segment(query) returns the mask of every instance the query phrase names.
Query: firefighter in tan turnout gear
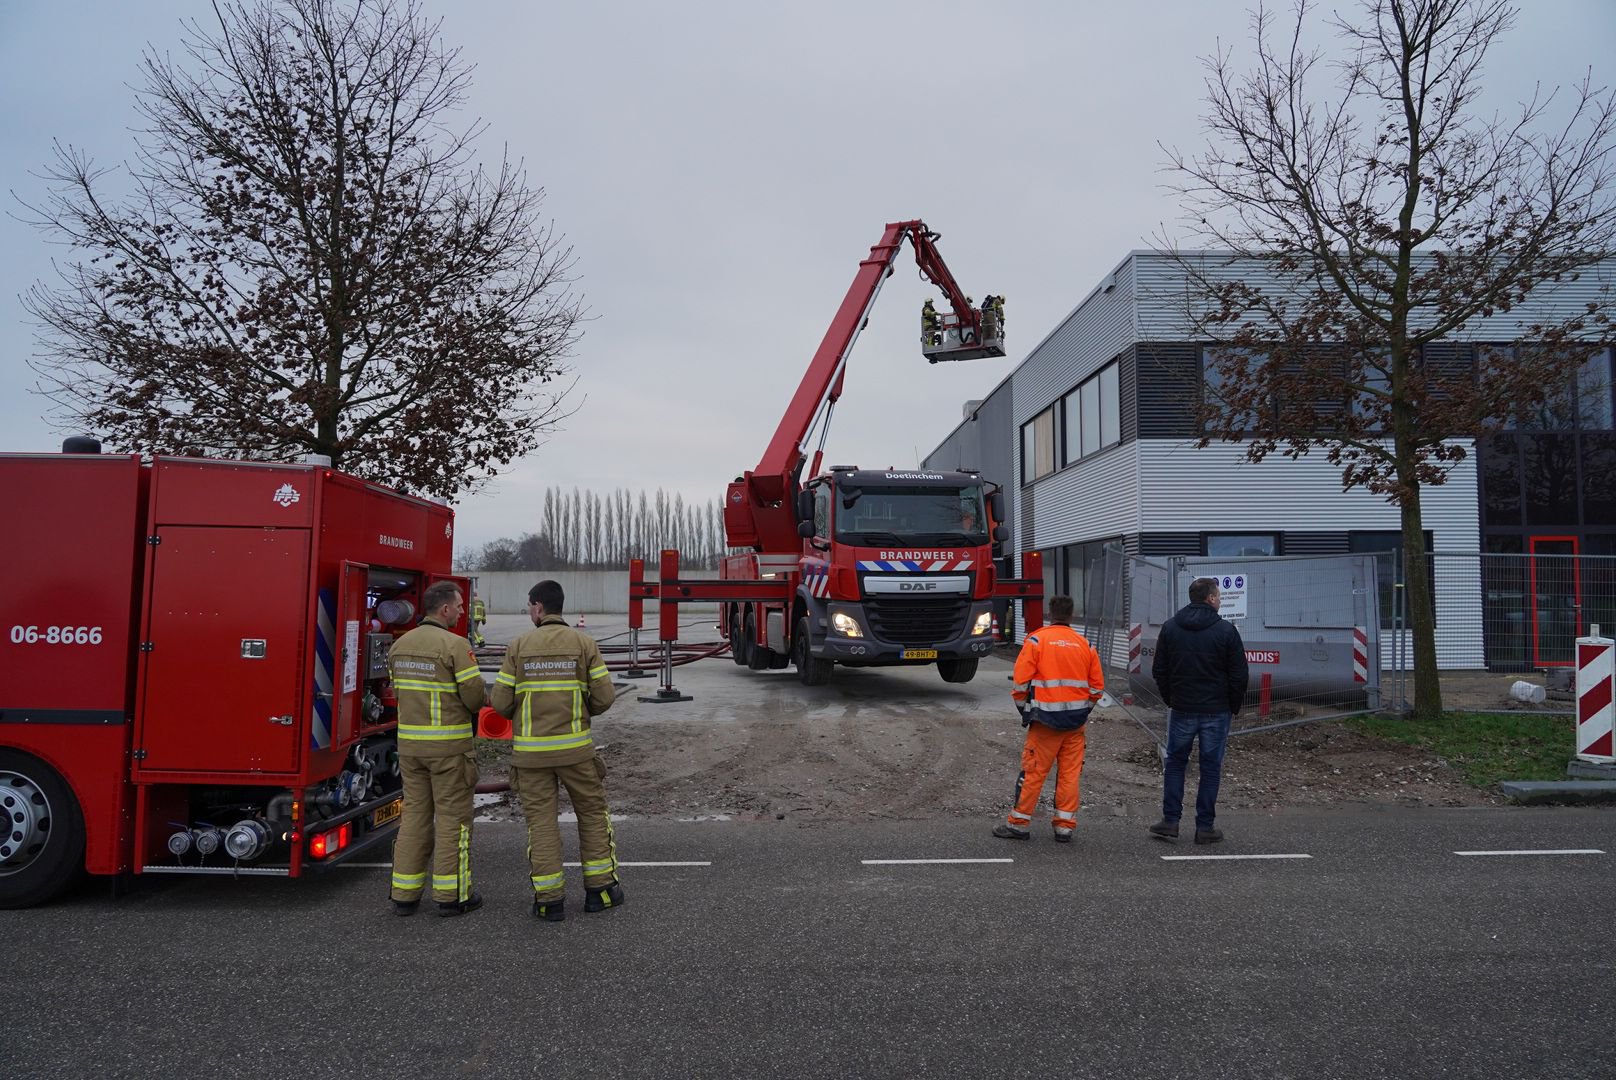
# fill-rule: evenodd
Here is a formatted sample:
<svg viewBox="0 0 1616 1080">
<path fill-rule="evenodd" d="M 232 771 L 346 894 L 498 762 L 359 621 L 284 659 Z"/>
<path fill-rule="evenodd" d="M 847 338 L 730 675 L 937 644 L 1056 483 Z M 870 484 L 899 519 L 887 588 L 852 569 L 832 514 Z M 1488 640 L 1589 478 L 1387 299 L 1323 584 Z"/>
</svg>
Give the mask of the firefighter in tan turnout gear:
<svg viewBox="0 0 1616 1080">
<path fill-rule="evenodd" d="M 427 883 L 429 858 L 431 863 L 431 891 L 441 916 L 455 916 L 475 910 L 483 901 L 472 888 L 470 846 L 474 790 L 478 776 L 474 750 L 474 720 L 485 699 L 485 686 L 466 639 L 452 631 L 464 612 L 464 598 L 454 582 L 439 582 L 426 589 L 422 597 L 424 619 L 392 644 L 389 662 L 392 686 L 398 702 L 398 744 L 405 805 L 394 849 L 391 896 L 397 915 L 414 914 Z"/>
<path fill-rule="evenodd" d="M 534 891 L 534 915 L 544 920 L 564 920 L 564 880 L 557 808 L 559 788 L 564 784 L 576 814 L 586 898 L 585 912 L 597 912 L 623 905 L 624 893 L 618 881 L 615 841 L 605 795 L 603 762 L 593 749 L 591 718 L 607 710 L 616 699 L 613 686 L 596 642 L 563 620 L 564 592 L 559 583 L 545 579 L 529 590 L 529 612 L 536 628 L 511 642 L 492 691 L 492 707 L 513 722 L 512 785 L 518 794 L 528 828 L 531 883 Z"/>
</svg>

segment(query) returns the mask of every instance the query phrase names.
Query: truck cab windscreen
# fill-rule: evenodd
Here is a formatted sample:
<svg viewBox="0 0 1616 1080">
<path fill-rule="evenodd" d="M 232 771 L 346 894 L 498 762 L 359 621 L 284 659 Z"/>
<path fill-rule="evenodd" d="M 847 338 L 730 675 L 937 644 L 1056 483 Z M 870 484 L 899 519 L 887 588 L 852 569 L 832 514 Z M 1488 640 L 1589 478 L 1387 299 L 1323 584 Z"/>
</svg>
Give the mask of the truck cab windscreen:
<svg viewBox="0 0 1616 1080">
<path fill-rule="evenodd" d="M 861 547 L 906 544 L 977 546 L 989 543 L 982 487 L 944 488 L 915 486 L 865 487 L 847 507 L 845 497 L 835 509 L 836 541 Z"/>
</svg>

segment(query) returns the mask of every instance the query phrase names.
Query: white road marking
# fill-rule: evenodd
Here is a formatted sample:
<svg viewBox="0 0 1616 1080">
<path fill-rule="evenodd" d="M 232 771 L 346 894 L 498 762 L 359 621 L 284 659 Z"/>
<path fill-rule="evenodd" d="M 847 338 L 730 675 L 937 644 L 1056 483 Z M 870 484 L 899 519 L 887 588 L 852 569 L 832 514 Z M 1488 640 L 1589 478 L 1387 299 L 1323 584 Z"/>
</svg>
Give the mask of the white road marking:
<svg viewBox="0 0 1616 1080">
<path fill-rule="evenodd" d="M 1236 860 L 1281 860 L 1310 859 L 1312 855 L 1303 853 L 1295 854 L 1230 854 L 1208 855 L 1164 855 L 1159 857 L 1165 861 L 1213 861 Z"/>
<path fill-rule="evenodd" d="M 860 862 L 865 865 L 941 865 L 964 864 L 1008 864 L 1013 862 L 1013 858 L 958 858 L 956 859 L 864 859 Z"/>
<path fill-rule="evenodd" d="M 618 860 L 617 865 L 625 867 L 703 867 L 712 865 L 711 861 L 643 861 L 639 862 Z M 563 862 L 564 867 L 582 867 L 580 862 Z"/>
<path fill-rule="evenodd" d="M 1455 851 L 1454 854 L 1460 856 L 1500 856 L 1543 855 L 1597 855 L 1606 853 L 1600 849 L 1522 849 L 1518 850 L 1495 850 Z"/>
<path fill-rule="evenodd" d="M 704 867 L 713 865 L 711 861 L 620 861 L 618 865 L 626 867 Z M 393 867 L 391 863 L 339 863 L 336 867 L 351 869 L 380 869 L 389 870 Z M 578 862 L 564 862 L 564 867 L 578 868 L 582 864 Z"/>
</svg>

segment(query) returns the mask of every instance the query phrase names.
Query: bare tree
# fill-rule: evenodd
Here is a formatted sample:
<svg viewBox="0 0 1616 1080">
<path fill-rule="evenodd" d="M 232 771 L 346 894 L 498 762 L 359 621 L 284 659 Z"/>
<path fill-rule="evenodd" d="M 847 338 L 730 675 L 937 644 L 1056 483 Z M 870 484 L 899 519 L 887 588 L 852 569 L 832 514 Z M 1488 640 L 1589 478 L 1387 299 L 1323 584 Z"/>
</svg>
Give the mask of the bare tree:
<svg viewBox="0 0 1616 1080">
<path fill-rule="evenodd" d="M 545 490 L 535 529 L 516 539 L 499 539 L 462 555 L 462 568 L 486 570 L 507 569 L 535 570 L 626 569 L 631 558 L 645 558 L 653 573 L 661 549 L 678 548 L 684 567 L 715 569 L 726 550 L 721 501 L 686 504 L 681 494 L 670 497 L 660 488 L 655 494 L 656 515 L 652 515 L 652 499 L 643 491 L 636 496 L 621 487 L 609 494 L 574 488 L 570 493 L 554 486 Z"/>
<path fill-rule="evenodd" d="M 540 215 L 543 190 L 528 187 L 520 162 L 504 159 L 492 173 L 473 164 L 472 144 L 485 130 L 481 122 L 450 126 L 468 91 L 470 69 L 409 0 L 217 0 L 207 25 L 190 21 L 180 59 L 154 49 L 146 54 L 138 105 L 147 122 L 126 175 L 134 195 L 121 205 L 110 200 L 107 177 L 82 150 L 59 145 L 50 197 L 29 209 L 40 227 L 73 251 L 58 286 L 35 285 L 26 302 L 43 329 L 35 369 L 60 426 L 97 431 L 122 448 L 147 452 L 198 451 L 277 460 L 313 451 L 362 476 L 445 497 L 473 487 L 537 444 L 564 414 L 563 362 L 578 339 L 581 307 L 570 286 L 572 252 Z"/>
<path fill-rule="evenodd" d="M 1196 241 L 1233 254 L 1233 259 L 1174 251 L 1190 285 L 1191 324 L 1210 349 L 1201 443 L 1244 440 L 1249 460 L 1321 450 L 1342 470 L 1343 485 L 1380 493 L 1400 508 L 1409 622 L 1412 629 L 1417 715 L 1442 711 L 1420 495 L 1467 455 L 1468 442 L 1562 391 L 1609 331 L 1610 297 L 1552 321 L 1512 325 L 1510 350 L 1462 350 L 1441 344 L 1478 320 L 1504 316 L 1536 289 L 1570 281 L 1616 249 L 1616 212 L 1611 193 L 1616 96 L 1585 78 L 1564 101 L 1536 94 L 1508 121 L 1476 114 L 1483 57 L 1516 16 L 1503 0 L 1365 0 L 1358 20 L 1328 20 L 1348 45 L 1346 58 L 1331 64 L 1301 43 L 1312 25 L 1305 0 L 1283 26 L 1263 7 L 1254 14 L 1255 70 L 1242 76 L 1223 50 L 1206 61 L 1211 147 L 1198 157 L 1168 151 Z"/>
</svg>

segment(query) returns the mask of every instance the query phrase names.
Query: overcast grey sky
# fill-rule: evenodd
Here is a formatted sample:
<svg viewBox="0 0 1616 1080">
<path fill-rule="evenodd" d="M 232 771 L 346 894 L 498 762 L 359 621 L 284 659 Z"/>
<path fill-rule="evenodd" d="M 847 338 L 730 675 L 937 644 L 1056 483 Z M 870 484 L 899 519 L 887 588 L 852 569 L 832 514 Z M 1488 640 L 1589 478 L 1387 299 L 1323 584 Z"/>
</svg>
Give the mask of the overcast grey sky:
<svg viewBox="0 0 1616 1080">
<path fill-rule="evenodd" d="M 575 357 L 577 414 L 545 445 L 458 509 L 462 542 L 475 544 L 531 528 L 531 507 L 547 485 L 677 491 L 701 501 L 722 496 L 726 481 L 756 464 L 862 259 L 886 222 L 918 217 L 942 233 L 942 254 L 969 294 L 1006 294 L 1010 357 L 931 367 L 914 346 L 919 303 L 931 294 L 906 249 L 853 356 L 827 453 L 834 463 L 912 466 L 957 424 L 964 400 L 985 395 L 1120 259 L 1177 218 L 1157 145 L 1202 146 L 1202 58 L 1223 42 L 1249 57 L 1247 2 L 962 4 L 949 2 L 519 3 L 514 0 L 426 0 L 426 9 L 477 69 L 467 112 L 486 118 L 485 161 L 505 143 L 547 194 L 547 210 L 576 251 L 581 288 L 594 315 Z M 141 45 L 177 51 L 180 18 L 212 18 L 207 0 L 0 0 L 0 190 L 36 200 L 53 138 L 79 145 L 105 166 L 129 157 Z M 1539 81 L 1553 85 L 1614 67 L 1616 0 L 1528 0 L 1520 26 L 1490 54 L 1487 82 L 1494 106 L 1507 110 Z M 63 253 L 9 215 L 0 224 L 0 450 L 41 450 L 57 446 L 24 361 L 36 347 L 17 297 Z"/>
</svg>

